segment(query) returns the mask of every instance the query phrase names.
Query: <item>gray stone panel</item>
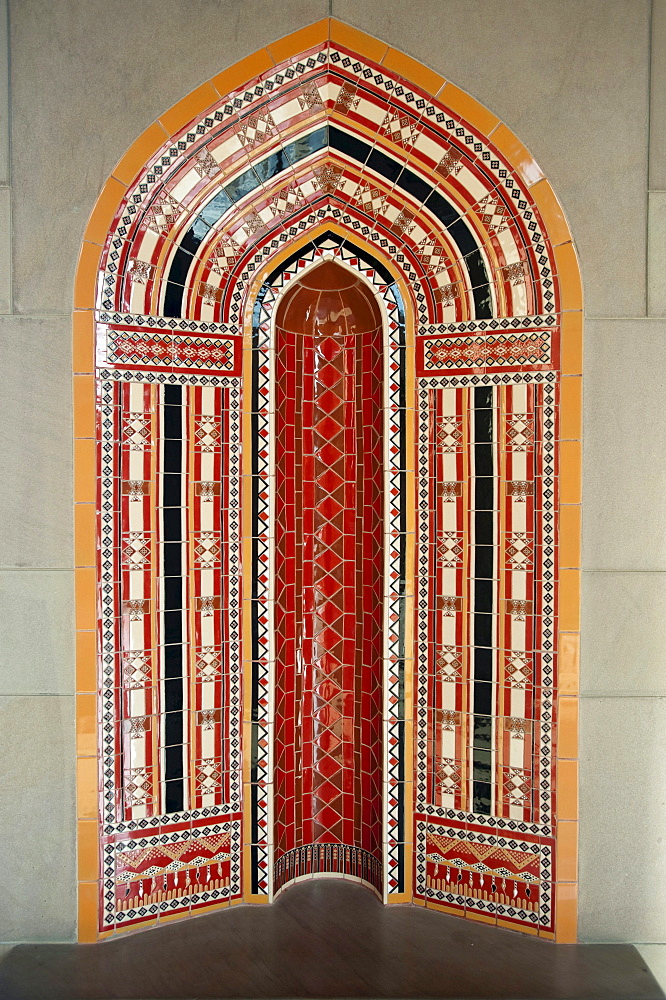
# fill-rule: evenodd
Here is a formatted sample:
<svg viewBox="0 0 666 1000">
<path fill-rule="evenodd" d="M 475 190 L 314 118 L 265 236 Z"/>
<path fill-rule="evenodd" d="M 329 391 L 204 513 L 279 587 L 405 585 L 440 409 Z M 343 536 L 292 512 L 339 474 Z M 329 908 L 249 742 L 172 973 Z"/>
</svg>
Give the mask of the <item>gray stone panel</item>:
<svg viewBox="0 0 666 1000">
<path fill-rule="evenodd" d="M 648 315 L 653 316 L 666 316 L 666 191 L 649 193 L 648 228 Z"/>
<path fill-rule="evenodd" d="M 250 0 L 241 3 L 216 0 L 140 0 L 70 0 L 53 4 L 38 0 L 11 0 L 13 173 L 16 199 L 14 223 L 15 305 L 17 313 L 65 311 L 71 308 L 74 274 L 83 232 L 99 192 L 115 164 L 144 129 L 189 92 L 236 61 L 275 40 L 328 14 L 328 0 L 291 0 L 279 3 Z"/>
<path fill-rule="evenodd" d="M 74 584 L 72 571 L 56 571 L 46 572 L 32 571 L 0 570 L 0 615 L 2 619 L 2 641 L 0 645 L 0 695 L 74 694 L 75 686 L 74 663 Z"/>
<path fill-rule="evenodd" d="M 649 185 L 651 190 L 666 191 L 666 0 L 652 0 L 651 43 L 650 134 L 649 154 L 650 160 Z"/>
<path fill-rule="evenodd" d="M 663 862 L 666 831 L 666 782 L 664 770 L 666 755 L 666 698 L 584 698 L 581 702 L 580 733 L 580 887 L 579 936 L 582 941 L 620 941 L 659 942 L 666 940 L 666 869 Z"/>
<path fill-rule="evenodd" d="M 66 567 L 72 564 L 72 450 L 71 317 L 32 318 L 0 317 L 0 452 L 3 456 L 3 474 L 0 478 L 0 566 L 37 567 Z"/>
<path fill-rule="evenodd" d="M 3 749 L 0 758 L 0 882 L 2 886 L 2 904 L 0 908 L 0 941 L 7 943 L 26 941 L 73 941 L 76 925 L 76 851 L 74 713 L 74 698 L 54 696 L 50 697 L 0 697 L 0 727 Z"/>
<path fill-rule="evenodd" d="M 666 570 L 666 457 L 664 447 L 666 436 L 666 321 L 654 319 L 616 321 L 602 320 L 588 321 L 585 327 L 584 400 L 583 569 L 588 570 Z"/>
<path fill-rule="evenodd" d="M 596 316 L 644 314 L 645 307 L 645 260 L 649 26 L 650 0 L 517 0 L 495 3 L 484 0 L 447 0 L 443 2 L 390 0 L 360 3 L 356 0 L 333 0 L 333 14 L 411 54 L 469 93 L 501 118 L 532 152 L 564 206 L 581 257 L 587 314 Z"/>
<path fill-rule="evenodd" d="M 666 696 L 666 646 L 664 642 L 664 623 L 666 619 L 666 573 L 640 573 L 599 572 L 583 574 L 581 646 L 581 691 L 583 695 L 610 696 Z"/>
</svg>

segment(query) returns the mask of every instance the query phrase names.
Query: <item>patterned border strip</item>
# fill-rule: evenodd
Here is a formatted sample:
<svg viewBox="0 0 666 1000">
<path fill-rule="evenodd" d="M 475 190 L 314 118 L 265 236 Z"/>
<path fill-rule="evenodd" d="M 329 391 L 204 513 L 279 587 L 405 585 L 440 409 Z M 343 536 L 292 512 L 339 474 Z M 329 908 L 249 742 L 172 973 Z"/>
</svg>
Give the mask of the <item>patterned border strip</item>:
<svg viewBox="0 0 666 1000">
<path fill-rule="evenodd" d="M 487 336 L 432 338 L 419 338 L 417 354 L 418 374 L 426 374 L 435 369 L 441 369 L 444 374 L 456 368 L 515 366 L 526 367 L 532 365 L 551 366 L 551 330 L 544 331 L 520 334 L 496 334 Z"/>
<path fill-rule="evenodd" d="M 554 762 L 551 758 L 555 668 L 554 659 L 555 642 L 554 625 L 554 582 L 552 574 L 552 561 L 554 553 L 555 386 L 559 378 L 555 372 L 528 372 L 507 374 L 455 375 L 417 379 L 417 396 L 419 405 L 418 448 L 418 468 L 417 603 L 417 645 L 418 659 L 417 690 L 416 811 L 434 817 L 473 823 L 488 831 L 501 829 L 552 837 L 552 795 Z M 541 572 L 544 580 L 541 641 L 543 678 L 540 696 L 541 739 L 538 750 L 539 762 L 540 816 L 537 824 L 434 807 L 427 800 L 427 786 L 428 618 L 427 609 L 428 587 L 428 548 L 430 523 L 427 498 L 430 457 L 428 429 L 429 421 L 429 388 L 506 385 L 540 383 L 544 390 L 543 415 L 543 492 L 550 507 L 543 512 L 543 561 Z"/>
<path fill-rule="evenodd" d="M 553 918 L 552 880 L 553 876 L 553 845 L 542 842 L 538 844 L 518 844 L 515 839 L 508 839 L 502 836 L 451 828 L 445 829 L 440 825 L 435 825 L 426 820 L 416 821 L 416 892 L 421 896 L 438 902 L 462 907 L 474 911 L 539 925 L 552 930 Z M 441 834 L 458 839 L 462 842 L 483 842 L 504 850 L 526 849 L 539 856 L 540 902 L 538 913 L 519 910 L 509 904 L 489 902 L 463 893 L 447 892 L 426 886 L 426 841 L 428 833 Z"/>
<path fill-rule="evenodd" d="M 382 298 L 389 322 L 388 396 L 389 406 L 388 441 L 399 442 L 403 433 L 400 399 L 404 383 L 404 306 L 395 285 L 388 287 L 380 275 L 348 248 L 337 246 L 332 242 L 330 247 L 325 243 L 317 250 L 310 245 L 303 249 L 303 255 L 279 276 L 279 284 L 263 286 L 255 305 L 253 323 L 258 362 L 255 368 L 258 374 L 258 431 L 262 440 L 260 464 L 265 476 L 270 467 L 269 448 L 269 417 L 272 352 L 269 348 L 272 312 L 280 289 L 307 265 L 328 253 L 337 256 L 373 284 Z M 386 648 L 384 668 L 386 746 L 391 746 L 385 778 L 391 788 L 385 807 L 384 827 L 387 856 L 386 884 L 393 891 L 404 891 L 404 793 L 402 773 L 404 766 L 404 702 L 401 696 L 404 667 L 404 595 L 398 590 L 390 594 L 386 611 Z M 388 449 L 390 458 L 387 474 L 387 494 L 391 497 L 388 532 L 389 542 L 388 564 L 398 580 L 403 578 L 402 564 L 404 553 L 401 541 L 401 523 L 404 507 L 404 472 L 401 466 L 402 448 Z M 258 666 L 260 686 L 268 685 L 268 663 L 271 657 L 269 588 L 257 582 L 256 587 L 261 610 L 255 617 L 259 644 Z M 259 530 L 256 578 L 270 579 L 271 569 L 268 522 L 264 518 Z M 271 808 L 268 793 L 255 784 L 257 826 L 268 817 Z M 266 850 L 258 844 L 255 860 L 255 885 L 262 885 L 269 860 Z M 267 482 L 261 485 L 257 499 L 261 511 L 269 511 L 271 499 Z M 257 771 L 268 768 L 269 747 L 262 749 L 257 742 Z M 254 707 L 257 725 L 264 725 L 269 721 L 268 708 Z"/>
<path fill-rule="evenodd" d="M 104 904 L 103 929 L 107 929 L 115 924 L 125 924 L 166 913 L 175 913 L 189 910 L 198 905 L 223 901 L 239 895 L 241 891 L 241 867 L 242 833 L 240 820 L 234 820 L 227 823 L 146 837 L 117 843 L 113 842 L 105 844 L 103 850 Z M 124 911 L 116 911 L 114 906 L 116 875 L 116 859 L 124 851 L 157 847 L 169 841 L 173 843 L 202 839 L 226 831 L 231 835 L 230 851 L 231 857 L 229 886 L 200 893 L 195 893 L 175 899 L 152 903 L 148 906 Z"/>
<path fill-rule="evenodd" d="M 240 376 L 242 338 L 225 338 L 189 337 L 111 327 L 107 333 L 107 364 L 134 366 L 147 365 L 165 368 L 194 369 L 214 369 Z"/>
</svg>

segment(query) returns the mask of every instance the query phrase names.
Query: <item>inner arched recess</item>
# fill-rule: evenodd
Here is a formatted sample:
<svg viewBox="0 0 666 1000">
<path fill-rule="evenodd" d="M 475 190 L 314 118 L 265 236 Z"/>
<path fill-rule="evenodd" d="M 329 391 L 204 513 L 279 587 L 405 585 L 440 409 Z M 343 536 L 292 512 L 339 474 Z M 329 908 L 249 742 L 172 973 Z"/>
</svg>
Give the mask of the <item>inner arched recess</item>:
<svg viewBox="0 0 666 1000">
<path fill-rule="evenodd" d="M 378 303 L 362 280 L 338 264 L 327 260 L 293 283 L 277 308 L 275 340 L 275 472 L 276 478 L 274 592 L 275 671 L 274 794 L 274 891 L 298 876 L 320 872 L 354 875 L 382 890 L 382 703 L 384 556 L 384 434 L 383 323 Z"/>
</svg>

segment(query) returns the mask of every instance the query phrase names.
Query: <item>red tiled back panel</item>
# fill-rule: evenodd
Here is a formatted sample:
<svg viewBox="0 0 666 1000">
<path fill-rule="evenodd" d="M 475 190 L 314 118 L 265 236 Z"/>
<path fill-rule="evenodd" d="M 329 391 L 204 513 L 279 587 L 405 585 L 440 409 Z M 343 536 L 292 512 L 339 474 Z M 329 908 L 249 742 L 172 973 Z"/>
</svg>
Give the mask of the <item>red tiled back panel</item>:
<svg viewBox="0 0 666 1000">
<path fill-rule="evenodd" d="M 375 882 L 381 861 L 382 745 L 383 492 L 383 378 L 382 317 L 373 295 L 356 276 L 334 263 L 325 262 L 296 283 L 283 298 L 276 316 L 276 403 L 275 620 L 276 651 L 274 804 L 277 887 L 303 871 L 306 854 L 288 870 L 279 858 L 307 845 L 342 844 L 362 851 L 352 854 L 364 876 Z M 351 871 L 347 852 L 319 849 L 307 854 L 307 865 L 316 870 Z"/>
</svg>

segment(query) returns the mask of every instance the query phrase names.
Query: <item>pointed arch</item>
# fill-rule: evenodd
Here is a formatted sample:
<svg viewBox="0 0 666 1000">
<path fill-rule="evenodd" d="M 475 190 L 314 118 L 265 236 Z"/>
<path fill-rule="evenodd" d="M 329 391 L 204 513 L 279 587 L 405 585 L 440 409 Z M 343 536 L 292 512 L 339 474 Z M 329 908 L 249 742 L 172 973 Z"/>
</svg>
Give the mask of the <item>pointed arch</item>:
<svg viewBox="0 0 666 1000">
<path fill-rule="evenodd" d="M 79 757 L 80 940 L 239 899 L 262 901 L 270 895 L 271 839 L 261 835 L 270 812 L 259 790 L 270 782 L 270 668 L 251 649 L 271 617 L 250 611 L 265 591 L 259 533 L 245 529 L 270 517 L 270 496 L 262 493 L 261 413 L 252 394 L 269 389 L 258 355 L 278 289 L 320 255 L 334 255 L 372 279 L 401 338 L 395 344 L 404 467 L 399 493 L 408 521 L 394 523 L 395 538 L 405 538 L 402 584 L 387 596 L 404 647 L 385 654 L 387 748 L 384 844 L 388 900 L 419 902 L 564 940 L 575 940 L 576 744 L 576 657 L 579 616 L 581 286 L 575 250 L 562 210 L 539 167 L 507 126 L 453 84 L 378 40 L 328 18 L 267 47 L 204 84 L 151 125 L 122 158 L 104 187 L 86 229 L 75 283 L 74 344 L 78 691 L 100 693 L 100 777 L 94 756 Z M 403 698 L 391 695 L 391 664 L 400 661 Z M 103 788 L 98 834 L 97 787 Z"/>
</svg>

